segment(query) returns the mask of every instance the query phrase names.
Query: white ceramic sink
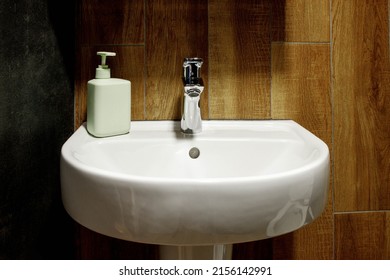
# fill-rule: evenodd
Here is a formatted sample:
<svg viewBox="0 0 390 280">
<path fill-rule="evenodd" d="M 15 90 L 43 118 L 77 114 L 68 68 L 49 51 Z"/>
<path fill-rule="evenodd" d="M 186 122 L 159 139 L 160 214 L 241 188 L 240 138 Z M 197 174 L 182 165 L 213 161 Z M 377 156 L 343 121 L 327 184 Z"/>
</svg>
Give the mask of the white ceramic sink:
<svg viewBox="0 0 390 280">
<path fill-rule="evenodd" d="M 329 174 L 329 151 L 325 143 L 294 121 L 203 121 L 203 132 L 194 136 L 181 134 L 179 121 L 133 121 L 130 134 L 106 138 L 96 138 L 88 134 L 84 123 L 62 147 L 61 168 L 62 197 L 65 208 L 72 218 L 89 229 L 113 237 L 137 242 L 170 245 L 195 245 L 228 244 L 269 238 L 293 231 L 311 222 L 319 216 L 325 207 Z M 196 159 L 190 157 L 189 152 L 194 146 L 201 152 Z"/>
</svg>

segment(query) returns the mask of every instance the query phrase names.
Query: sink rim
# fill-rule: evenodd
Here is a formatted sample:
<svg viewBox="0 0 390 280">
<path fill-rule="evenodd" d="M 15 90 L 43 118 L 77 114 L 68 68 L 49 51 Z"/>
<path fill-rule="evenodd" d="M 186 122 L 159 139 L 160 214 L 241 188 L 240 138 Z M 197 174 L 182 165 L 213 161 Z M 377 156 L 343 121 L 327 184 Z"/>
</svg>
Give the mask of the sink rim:
<svg viewBox="0 0 390 280">
<path fill-rule="evenodd" d="M 254 181 L 259 182 L 264 182 L 276 180 L 297 175 L 307 170 L 314 169 L 324 163 L 324 161 L 329 161 L 329 148 L 322 140 L 299 124 L 292 120 L 203 120 L 203 132 L 199 134 L 184 136 L 183 139 L 187 137 L 190 139 L 204 138 L 204 133 L 208 133 L 208 129 L 215 127 L 218 131 L 222 128 L 231 128 L 236 126 L 239 130 L 245 127 L 253 127 L 254 123 L 263 123 L 265 127 L 272 128 L 272 123 L 278 123 L 283 125 L 278 127 L 289 128 L 293 133 L 297 133 L 292 126 L 297 127 L 310 138 L 316 138 L 316 144 L 318 144 L 319 156 L 313 161 L 287 171 L 278 172 L 270 174 L 265 174 L 249 176 L 201 178 L 165 177 L 157 177 L 128 174 L 107 170 L 89 165 L 80 161 L 73 157 L 72 142 L 68 140 L 63 146 L 61 150 L 62 159 L 71 165 L 87 173 L 98 177 L 124 181 L 156 183 L 169 182 L 173 184 L 181 184 L 194 182 L 204 184 L 223 183 L 227 184 L 241 182 L 249 183 Z M 159 130 L 170 133 L 182 135 L 179 121 L 165 120 L 160 121 L 132 121 L 132 125 L 131 130 L 154 132 Z M 111 141 L 131 140 L 132 134 L 131 133 L 114 137 L 100 138 L 95 137 L 89 134 L 86 128 L 86 123 L 83 123 L 74 133 L 83 133 L 83 145 L 89 142 Z M 217 136 L 215 141 L 219 140 Z"/>
</svg>

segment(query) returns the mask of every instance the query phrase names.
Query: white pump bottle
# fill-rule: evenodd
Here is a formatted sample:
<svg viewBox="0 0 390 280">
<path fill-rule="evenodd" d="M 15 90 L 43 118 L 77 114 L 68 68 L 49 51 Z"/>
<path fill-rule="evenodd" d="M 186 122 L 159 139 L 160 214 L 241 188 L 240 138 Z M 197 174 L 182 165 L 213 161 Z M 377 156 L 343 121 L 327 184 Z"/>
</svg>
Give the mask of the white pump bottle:
<svg viewBox="0 0 390 280">
<path fill-rule="evenodd" d="M 115 78 L 111 78 L 110 68 L 106 64 L 106 56 L 115 56 L 117 53 L 109 52 L 97 52 L 97 55 L 101 55 L 101 63 L 96 70 L 96 78 L 88 82 L 87 111 L 87 129 L 90 134 L 97 137 L 105 137 L 124 134 L 128 133 L 130 129 L 131 115 L 131 83 L 127 80 Z"/>
</svg>

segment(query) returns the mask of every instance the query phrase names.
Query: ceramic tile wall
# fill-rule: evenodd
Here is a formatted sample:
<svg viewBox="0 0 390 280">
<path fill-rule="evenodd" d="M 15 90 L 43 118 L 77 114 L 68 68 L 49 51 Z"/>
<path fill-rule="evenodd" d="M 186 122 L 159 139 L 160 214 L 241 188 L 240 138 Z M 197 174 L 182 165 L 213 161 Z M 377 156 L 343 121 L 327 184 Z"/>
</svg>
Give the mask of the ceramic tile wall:
<svg viewBox="0 0 390 280">
<path fill-rule="evenodd" d="M 205 58 L 202 74 L 208 88 L 202 97 L 202 118 L 207 119 L 293 119 L 305 126 L 325 141 L 331 149 L 332 169 L 327 208 L 319 220 L 300 230 L 271 240 L 235 245 L 234 258 L 314 259 L 389 258 L 390 246 L 378 246 L 379 241 L 388 243 L 390 238 L 387 212 L 390 207 L 390 127 L 389 68 L 389 30 L 388 1 L 330 0 L 218 0 L 185 1 L 177 0 L 140 0 L 136 1 L 112 0 L 108 9 L 98 0 L 78 0 L 77 18 L 78 50 L 75 91 L 75 127 L 79 126 L 86 118 L 86 81 L 92 78 L 98 59 L 93 56 L 97 49 L 115 50 L 119 56 L 111 61 L 114 76 L 132 80 L 132 120 L 180 119 L 181 65 L 183 57 L 196 56 Z M 93 256 L 94 250 L 82 249 L 84 256 Z M 91 238 L 92 233 L 82 230 L 81 238 Z M 99 241 L 110 247 L 110 241 L 102 237 Z"/>
</svg>

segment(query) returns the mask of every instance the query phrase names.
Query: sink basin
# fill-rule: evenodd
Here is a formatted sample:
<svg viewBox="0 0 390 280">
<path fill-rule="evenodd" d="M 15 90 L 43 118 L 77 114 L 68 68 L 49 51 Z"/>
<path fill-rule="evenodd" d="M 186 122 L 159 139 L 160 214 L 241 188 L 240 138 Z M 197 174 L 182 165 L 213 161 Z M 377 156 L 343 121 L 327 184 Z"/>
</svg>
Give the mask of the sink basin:
<svg viewBox="0 0 390 280">
<path fill-rule="evenodd" d="M 328 188 L 329 170 L 329 150 L 325 143 L 294 121 L 284 120 L 266 121 L 203 121 L 203 133 L 191 136 L 180 133 L 180 123 L 175 121 L 133 121 L 130 134 L 106 138 L 96 138 L 88 134 L 85 123 L 62 146 L 61 165 L 61 179 L 63 204 L 70 216 L 83 226 L 105 235 L 131 241 L 164 245 L 198 245 L 229 244 L 269 238 L 293 231 L 311 222 L 319 216 L 325 207 Z"/>
</svg>

